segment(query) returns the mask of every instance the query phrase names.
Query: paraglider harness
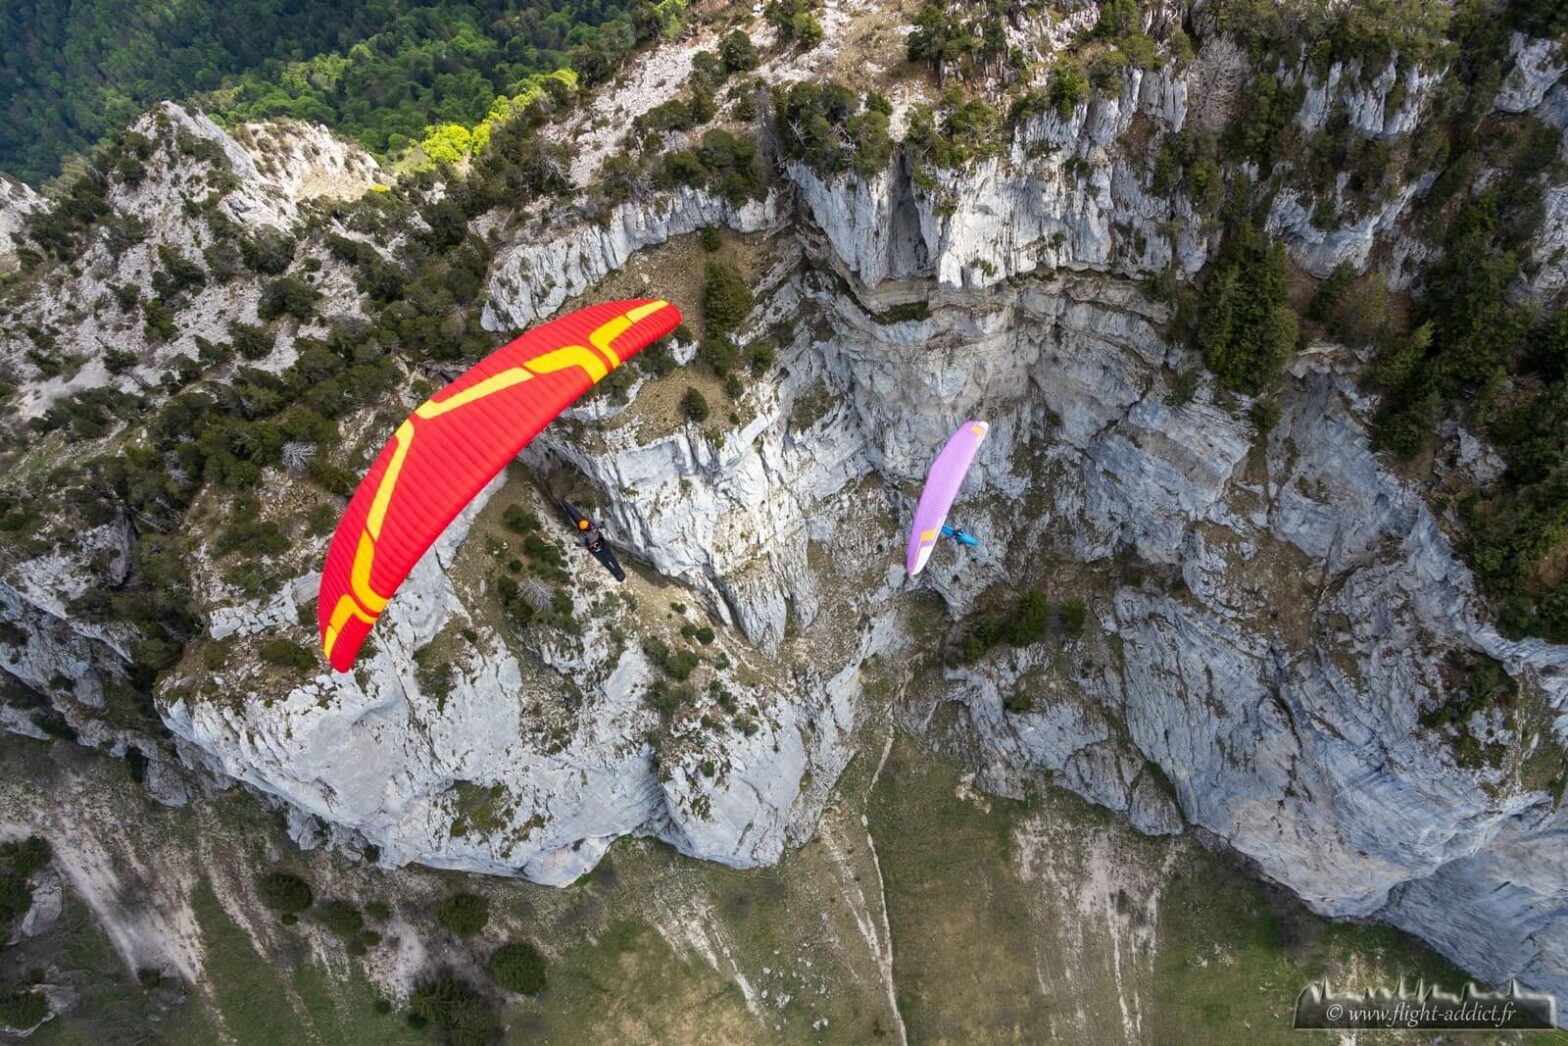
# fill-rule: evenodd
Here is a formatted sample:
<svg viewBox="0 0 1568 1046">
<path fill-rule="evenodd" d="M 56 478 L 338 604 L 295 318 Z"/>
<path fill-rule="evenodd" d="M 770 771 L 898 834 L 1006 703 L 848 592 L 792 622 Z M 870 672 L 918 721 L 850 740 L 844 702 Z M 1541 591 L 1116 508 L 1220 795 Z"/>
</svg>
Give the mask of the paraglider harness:
<svg viewBox="0 0 1568 1046">
<path fill-rule="evenodd" d="M 597 554 L 603 546 L 604 536 L 602 528 L 590 520 L 582 520 L 587 525 L 580 528 L 581 532 L 579 540 L 580 545 L 591 553 Z"/>
<path fill-rule="evenodd" d="M 943 535 L 954 539 L 966 546 L 973 548 L 978 548 L 980 543 L 978 539 L 965 531 L 944 523 L 941 529 Z"/>
</svg>

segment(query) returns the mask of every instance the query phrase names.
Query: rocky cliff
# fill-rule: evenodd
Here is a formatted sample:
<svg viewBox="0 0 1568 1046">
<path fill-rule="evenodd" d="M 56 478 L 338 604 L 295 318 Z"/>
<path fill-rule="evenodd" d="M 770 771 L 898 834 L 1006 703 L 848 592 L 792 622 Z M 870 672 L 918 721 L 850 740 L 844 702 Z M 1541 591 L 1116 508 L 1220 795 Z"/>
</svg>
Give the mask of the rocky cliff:
<svg viewBox="0 0 1568 1046">
<path fill-rule="evenodd" d="M 182 799 L 168 756 L 281 799 L 305 844 L 326 835 L 379 859 L 573 882 L 622 834 L 654 835 L 695 857 L 755 867 L 809 837 L 866 721 L 886 717 L 966 754 L 987 790 L 1017 797 L 1057 784 L 1124 815 L 1143 833 L 1203 832 L 1327 915 L 1382 918 L 1424 937 L 1480 977 L 1568 993 L 1568 875 L 1551 856 L 1565 819 L 1553 790 L 1568 729 L 1568 648 L 1500 636 L 1453 546 L 1454 518 L 1369 446 L 1370 398 L 1358 387 L 1355 351 L 1316 343 L 1292 360 L 1271 431 L 1256 430 L 1245 399 L 1202 379 L 1190 396 L 1172 388 L 1202 361 L 1164 336 L 1171 309 L 1145 282 L 1164 273 L 1190 280 L 1215 250 L 1218 230 L 1183 190 L 1155 193 L 1143 140 L 1226 118 L 1248 59 L 1221 36 L 1186 66 L 1125 73 L 1118 90 L 1022 121 L 1004 154 L 921 179 L 901 152 L 875 177 L 827 175 L 787 160 L 762 198 L 737 204 L 697 187 L 636 199 L 593 218 L 572 198 L 498 234 L 481 319 L 499 337 L 587 295 L 690 280 L 694 231 L 723 225 L 752 274 L 756 304 L 736 340 L 774 339 L 777 357 L 705 427 L 673 418 L 666 376 L 639 382 L 623 404 L 596 402 L 550 430 L 456 522 L 397 594 L 356 674 L 280 669 L 259 655 L 278 636 L 312 647 L 314 576 L 326 536 L 307 535 L 278 560 L 288 583 L 248 599 L 216 568 L 208 534 L 189 530 L 200 637 L 157 685 L 157 713 L 176 741 L 164 748 L 107 718 L 136 637 L 128 626 L 77 621 L 71 603 L 87 586 L 128 571 L 130 519 L 9 549 L 0 578 L 0 668 L 92 743 L 154 752 L 151 778 Z M 140 129 L 155 142 L 197 136 L 218 154 L 156 161 L 139 189 L 115 189 L 114 206 L 147 226 L 147 241 L 120 252 L 100 241 L 65 283 L 35 289 L 12 310 L 83 357 L 73 374 L 42 374 L 13 333 L 2 357 L 21 381 L 10 411 L 27 419 L 81 389 L 151 387 L 230 321 L 256 321 L 257 283 L 243 279 L 202 289 L 176 338 L 151 344 L 106 302 L 112 284 L 150 280 L 157 246 L 201 250 L 209 223 L 178 206 L 190 180 L 228 173 L 222 213 L 247 228 L 304 229 L 304 197 L 369 187 L 376 170 L 307 128 L 230 136 L 198 116 L 167 106 Z M 512 504 L 550 515 L 546 495 L 562 478 L 597 496 L 638 571 L 618 592 L 588 563 L 568 562 L 579 626 L 514 633 L 496 613 L 493 570 Z M 1417 179 L 1328 229 L 1289 191 L 1274 198 L 1266 222 L 1307 274 L 1377 266 L 1398 287 L 1431 243 L 1408 215 L 1431 181 Z M 898 567 L 903 525 L 934 448 L 966 416 L 986 416 L 992 431 L 956 513 L 983 544 L 975 554 L 946 548 L 917 585 Z M 1336 111 L 1364 138 L 1398 138 L 1419 125 L 1444 70 L 1394 66 L 1371 73 L 1335 65 L 1324 77 L 1299 69 L 1306 100 L 1294 119 L 1312 131 Z M 1032 586 L 1086 607 L 1086 621 L 1049 642 L 955 659 L 943 650 L 971 617 Z M 1568 87 L 1556 45 L 1517 37 L 1495 108 L 1568 127 Z M 1466 685 L 1454 666 L 1482 656 L 1500 663 L 1518 696 L 1456 728 L 1428 718 Z M 1568 186 L 1551 185 L 1526 297 L 1568 282 Z M 367 308 L 342 262 L 311 246 L 294 263 L 342 319 Z M 710 627 L 702 665 L 672 712 L 652 636 L 673 646 Z M 1442 441 L 1439 470 L 1480 479 L 1498 467 L 1486 447 L 1456 428 Z M 302 477 L 274 467 L 262 479 L 269 506 L 308 502 Z M 288 323 L 259 367 L 281 370 L 318 326 Z M 97 344 L 131 350 L 135 366 L 111 374 Z M 388 421 L 362 411 L 347 426 L 368 443 Z M 39 729 L 14 708 L 6 724 Z"/>
</svg>

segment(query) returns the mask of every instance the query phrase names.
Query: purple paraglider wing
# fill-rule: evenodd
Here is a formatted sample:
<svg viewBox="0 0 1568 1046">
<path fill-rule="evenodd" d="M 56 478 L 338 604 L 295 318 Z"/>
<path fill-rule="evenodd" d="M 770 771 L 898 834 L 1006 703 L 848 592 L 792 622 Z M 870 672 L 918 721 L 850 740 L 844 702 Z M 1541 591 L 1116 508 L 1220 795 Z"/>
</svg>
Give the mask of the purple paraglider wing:
<svg viewBox="0 0 1568 1046">
<path fill-rule="evenodd" d="M 986 422 L 971 419 L 963 423 L 948 440 L 930 468 L 916 509 L 906 557 L 906 571 L 912 577 L 924 568 L 939 537 L 948 512 L 989 428 Z"/>
</svg>

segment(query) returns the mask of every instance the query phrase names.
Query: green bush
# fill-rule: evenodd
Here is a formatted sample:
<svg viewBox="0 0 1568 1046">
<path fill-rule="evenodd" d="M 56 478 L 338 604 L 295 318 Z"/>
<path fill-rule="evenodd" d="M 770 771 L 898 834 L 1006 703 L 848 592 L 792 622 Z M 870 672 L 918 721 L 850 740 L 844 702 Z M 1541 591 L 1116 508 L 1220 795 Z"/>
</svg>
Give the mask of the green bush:
<svg viewBox="0 0 1568 1046">
<path fill-rule="evenodd" d="M 512 504 L 503 512 L 502 521 L 508 528 L 520 534 L 536 533 L 540 531 L 542 524 L 536 513 L 517 504 Z"/>
<path fill-rule="evenodd" d="M 731 73 L 745 72 L 755 68 L 759 63 L 758 53 L 749 35 L 742 30 L 736 29 L 727 34 L 720 43 L 719 55 L 727 71 Z"/>
<path fill-rule="evenodd" d="M 1346 261 L 1338 264 L 1316 289 L 1306 311 L 1307 318 L 1320 323 L 1328 323 L 1333 316 L 1342 297 L 1355 281 L 1357 273 L 1354 266 L 1350 262 Z"/>
<path fill-rule="evenodd" d="M 1277 164 L 1286 159 L 1295 143 L 1297 131 L 1294 119 L 1306 96 L 1307 84 L 1299 80 L 1290 87 L 1285 87 L 1275 75 L 1264 72 L 1255 77 L 1240 97 L 1244 115 L 1230 124 L 1227 140 L 1231 152 L 1252 160 L 1258 165 L 1260 177 L 1267 178 Z"/>
<path fill-rule="evenodd" d="M 681 635 L 688 639 L 693 639 L 703 645 L 709 645 L 715 641 L 716 635 L 711 627 L 704 625 L 700 626 L 691 624 L 686 624 L 681 627 Z"/>
<path fill-rule="evenodd" d="M 142 302 L 142 310 L 144 322 L 144 333 L 150 341 L 161 343 L 174 338 L 178 332 L 178 327 L 175 321 L 175 313 L 169 308 L 152 299 Z M 36 364 L 38 360 L 34 354 L 29 354 Z"/>
<path fill-rule="evenodd" d="M 481 993 L 450 970 L 444 968 L 419 984 L 409 996 L 410 1022 L 417 1026 L 432 1025 L 441 1031 L 447 1041 L 455 1046 L 478 1046 L 494 1042 L 500 1037 L 502 1029 L 499 1015 L 494 1007 Z"/>
<path fill-rule="evenodd" d="M 1069 637 L 1077 637 L 1083 632 L 1087 619 L 1087 608 L 1083 599 L 1076 598 L 1063 603 L 1059 612 L 1064 630 Z"/>
<path fill-rule="evenodd" d="M 1476 712 L 1499 706 L 1511 706 L 1518 698 L 1518 685 L 1507 673 L 1502 663 L 1486 654 L 1477 652 L 1453 652 L 1443 663 L 1444 674 L 1449 678 L 1450 686 L 1447 701 L 1422 712 L 1420 719 L 1421 725 L 1429 729 L 1442 726 L 1463 727 Z"/>
<path fill-rule="evenodd" d="M 482 932 L 488 922 L 489 914 L 488 899 L 482 895 L 460 892 L 444 898 L 437 907 L 437 921 L 456 937 L 463 939 L 471 938 Z"/>
<path fill-rule="evenodd" d="M 1276 399 L 1271 396 L 1264 396 L 1255 401 L 1250 410 L 1249 415 L 1255 429 L 1260 436 L 1268 434 L 1277 425 L 1282 416 L 1282 408 Z"/>
<path fill-rule="evenodd" d="M 978 616 L 972 624 L 967 635 L 959 643 L 958 652 L 960 659 L 965 662 L 972 662 L 977 660 L 998 643 L 1003 637 L 1006 631 L 1006 622 L 995 614 L 984 613 Z"/>
<path fill-rule="evenodd" d="M 1012 645 L 1021 647 L 1040 642 L 1045 638 L 1049 621 L 1049 606 L 1045 592 L 1039 589 L 1031 589 L 1022 595 L 1014 612 L 1006 624 L 1005 639 Z"/>
<path fill-rule="evenodd" d="M 120 375 L 137 364 L 138 358 L 134 352 L 111 349 L 106 349 L 102 358 L 106 370 L 111 374 Z"/>
<path fill-rule="evenodd" d="M 814 14 L 808 13 L 802 13 L 796 15 L 791 21 L 791 30 L 803 49 L 809 50 L 817 46 L 823 39 L 824 31 L 820 22 Z"/>
<path fill-rule="evenodd" d="M 513 941 L 501 946 L 492 954 L 487 967 L 491 977 L 495 984 L 507 991 L 520 994 L 536 995 L 546 987 L 546 966 L 544 958 L 532 944 L 522 941 Z"/>
<path fill-rule="evenodd" d="M 217 241 L 203 249 L 202 256 L 212 281 L 218 284 L 226 284 L 239 275 L 242 267 L 242 258 L 239 250 L 231 241 Z"/>
<path fill-rule="evenodd" d="M 869 96 L 863 112 L 854 93 L 841 84 L 831 81 L 823 83 L 804 81 L 774 92 L 775 105 L 782 146 L 787 157 L 801 161 L 822 175 L 829 176 L 851 171 L 868 178 L 884 169 L 892 155 L 893 146 L 888 129 L 888 114 L 876 100 L 877 96 Z"/>
<path fill-rule="evenodd" d="M 752 306 L 752 296 L 741 274 L 734 266 L 722 261 L 708 261 L 705 272 L 705 283 L 703 296 L 704 326 L 709 337 L 725 335 L 734 330 L 745 318 Z"/>
<path fill-rule="evenodd" d="M 666 133 L 691 131 L 713 119 L 717 111 L 711 91 L 695 84 L 685 97 L 678 97 L 665 102 L 636 117 L 633 122 L 633 128 L 644 134 L 662 135 Z"/>
<path fill-rule="evenodd" d="M 241 256 L 246 266 L 258 274 L 277 276 L 285 272 L 293 260 L 297 244 L 295 240 L 285 234 L 264 230 L 256 235 L 241 240 L 240 247 Z"/>
<path fill-rule="evenodd" d="M 275 340 L 273 333 L 265 327 L 234 322 L 230 324 L 228 330 L 234 351 L 242 358 L 248 360 L 257 360 L 265 358 L 272 352 Z"/>
<path fill-rule="evenodd" d="M 396 265 L 376 257 L 369 260 L 358 286 L 374 301 L 383 305 L 403 299 L 407 285 L 407 275 Z"/>
<path fill-rule="evenodd" d="M 1076 106 L 1088 99 L 1091 92 L 1090 81 L 1081 63 L 1070 57 L 1059 57 L 1053 66 L 1046 97 L 1047 103 L 1062 121 L 1072 118 Z"/>
<path fill-rule="evenodd" d="M 673 651 L 661 637 L 647 637 L 642 644 L 642 648 L 653 663 L 663 674 L 677 681 L 686 681 L 701 662 L 700 657 L 692 650 Z"/>
<path fill-rule="evenodd" d="M 700 423 L 706 420 L 710 414 L 710 408 L 704 395 L 696 387 L 689 387 L 683 395 L 680 404 L 680 410 L 683 417 L 692 422 Z"/>
<path fill-rule="evenodd" d="M 525 534 L 523 542 L 524 551 L 542 575 L 555 580 L 564 580 L 565 560 L 558 546 L 537 532 L 530 532 Z"/>
<path fill-rule="evenodd" d="M 645 695 L 648 703 L 660 716 L 663 721 L 667 723 L 682 709 L 691 706 L 697 700 L 697 694 L 693 687 L 687 684 L 673 685 L 661 678 L 651 683 Z"/>
<path fill-rule="evenodd" d="M 456 683 L 455 671 L 450 661 L 432 644 L 426 644 L 412 654 L 415 665 L 415 677 L 422 693 L 435 698 L 442 706 Z"/>
<path fill-rule="evenodd" d="M 291 544 L 276 521 L 255 519 L 253 513 L 260 508 L 254 497 L 245 494 L 237 501 L 231 522 L 219 532 L 213 543 L 213 554 L 221 558 L 237 552 L 250 557 L 275 555 L 288 550 Z"/>
<path fill-rule="evenodd" d="M 928 61 L 940 75 L 945 67 L 957 62 L 978 48 L 980 42 L 975 36 L 963 16 L 966 12 L 962 6 L 948 5 L 927 0 L 915 19 L 914 28 L 907 38 L 907 56 L 911 62 Z"/>
<path fill-rule="evenodd" d="M 346 941 L 357 938 L 364 929 L 364 921 L 360 910 L 354 905 L 346 901 L 335 900 L 322 903 L 315 909 L 315 917 L 329 930 Z"/>
<path fill-rule="evenodd" d="M 913 153 L 917 166 L 916 177 L 919 184 L 930 185 L 930 174 L 921 169 L 927 165 L 946 170 L 960 170 L 975 160 L 1000 154 L 1003 148 L 1003 122 L 999 113 L 983 100 L 966 96 L 961 89 L 955 87 L 943 93 L 939 109 L 919 104 L 911 109 L 909 130 L 906 141 Z"/>
<path fill-rule="evenodd" d="M 289 314 L 302 322 L 309 321 L 314 315 L 318 292 L 303 281 L 293 277 L 281 277 L 270 282 L 264 286 L 257 307 L 258 316 L 264 320 L 270 321 Z"/>
<path fill-rule="evenodd" d="M 1200 377 L 1198 369 L 1192 368 L 1177 373 L 1172 383 L 1172 387 L 1162 401 L 1169 406 L 1181 406 L 1191 401 L 1196 393 Z"/>
<path fill-rule="evenodd" d="M 513 578 L 503 574 L 494 579 L 496 588 L 501 606 L 517 627 L 526 628 L 532 623 L 535 613 L 533 606 L 523 597 L 520 584 Z"/>
<path fill-rule="evenodd" d="M 1530 35 L 1546 38 L 1568 34 L 1568 9 L 1558 0 L 1512 0 L 1508 5 L 1508 13 L 1511 24 Z"/>
<path fill-rule="evenodd" d="M 309 908 L 313 902 L 311 887 L 302 879 L 289 873 L 274 871 L 257 877 L 258 895 L 265 906 L 282 914 L 295 914 Z"/>
<path fill-rule="evenodd" d="M 161 301 L 168 302 L 187 291 L 199 288 L 206 283 L 206 274 L 200 266 L 187 259 L 177 251 L 164 244 L 159 244 L 156 251 L 160 267 L 153 275 L 152 284 Z"/>
<path fill-rule="evenodd" d="M 762 338 L 752 342 L 745 351 L 752 375 L 759 376 L 765 373 L 774 363 L 776 356 L 776 346 L 771 338 Z"/>
<path fill-rule="evenodd" d="M 1129 34 L 1141 32 L 1142 17 L 1136 0 L 1103 0 L 1099 7 L 1098 18 L 1089 35 L 1092 39 L 1117 40 Z"/>
<path fill-rule="evenodd" d="M 296 642 L 282 638 L 278 638 L 265 642 L 260 649 L 261 659 L 270 665 L 298 669 L 308 669 L 316 665 L 316 656 L 313 651 Z"/>
<path fill-rule="evenodd" d="M 957 657 L 964 662 L 975 661 L 1001 642 L 1022 648 L 1045 640 L 1049 625 L 1049 605 L 1043 590 L 1033 588 L 1023 593 L 1009 611 L 983 611 L 972 620 L 966 633 L 957 645 Z"/>
<path fill-rule="evenodd" d="M 764 17 L 777 30 L 780 40 L 798 42 L 803 49 L 811 49 L 821 42 L 823 32 L 820 22 L 814 14 L 818 4 L 813 0 L 771 0 L 764 8 Z"/>
<path fill-rule="evenodd" d="M 733 341 L 727 335 L 717 335 L 706 339 L 700 344 L 697 353 L 697 358 L 711 369 L 715 375 L 722 378 L 728 375 L 736 364 L 737 352 Z"/>
</svg>

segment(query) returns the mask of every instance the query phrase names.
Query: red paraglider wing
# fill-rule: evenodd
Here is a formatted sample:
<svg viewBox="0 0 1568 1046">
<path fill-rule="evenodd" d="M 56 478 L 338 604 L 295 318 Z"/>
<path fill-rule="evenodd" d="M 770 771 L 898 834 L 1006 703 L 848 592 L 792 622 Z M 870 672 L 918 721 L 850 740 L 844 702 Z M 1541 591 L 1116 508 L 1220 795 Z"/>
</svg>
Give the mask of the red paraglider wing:
<svg viewBox="0 0 1568 1046">
<path fill-rule="evenodd" d="M 574 312 L 530 331 L 486 358 L 414 410 L 377 457 L 351 499 L 333 537 L 323 571 L 318 600 L 318 620 L 324 653 L 336 671 L 349 671 L 371 627 L 399 585 L 442 531 L 496 474 L 553 419 L 623 361 L 673 330 L 682 319 L 675 306 L 660 300 L 606 302 Z"/>
</svg>

